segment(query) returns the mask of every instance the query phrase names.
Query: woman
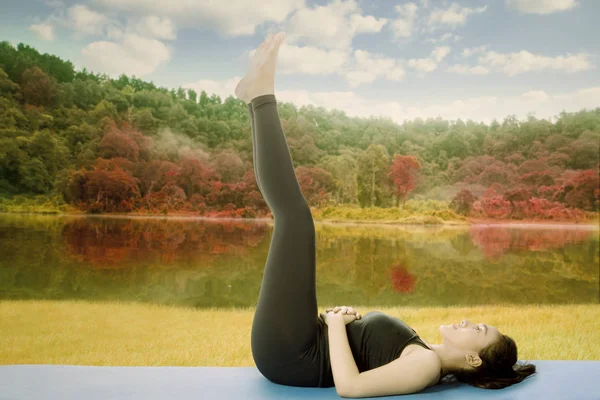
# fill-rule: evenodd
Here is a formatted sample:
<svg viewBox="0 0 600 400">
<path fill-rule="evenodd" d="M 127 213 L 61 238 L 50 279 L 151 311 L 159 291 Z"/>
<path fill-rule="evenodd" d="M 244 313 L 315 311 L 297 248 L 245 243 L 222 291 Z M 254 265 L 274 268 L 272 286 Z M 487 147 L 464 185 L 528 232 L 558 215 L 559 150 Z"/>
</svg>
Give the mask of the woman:
<svg viewBox="0 0 600 400">
<path fill-rule="evenodd" d="M 274 89 L 276 61 L 284 33 L 268 36 L 254 54 L 248 72 L 235 89 L 236 96 L 247 103 L 251 118 L 254 168 L 258 187 L 274 217 L 274 229 L 252 327 L 251 338 L 252 354 L 258 369 L 270 381 L 283 385 L 307 387 L 335 387 L 338 394 L 344 397 L 368 397 L 414 393 L 440 382 L 443 377 L 451 374 L 459 380 L 481 388 L 499 389 L 518 382 L 535 372 L 535 365 L 513 367 L 517 361 L 517 349 L 514 341 L 492 326 L 464 321 L 459 325 L 443 325 L 439 327 L 444 343 L 431 346 L 421 339 L 414 330 L 400 320 L 377 311 L 371 312 L 363 317 L 350 307 L 338 307 L 318 316 L 316 293 L 315 229 L 312 214 L 295 175 L 293 164 L 279 118 Z"/>
</svg>

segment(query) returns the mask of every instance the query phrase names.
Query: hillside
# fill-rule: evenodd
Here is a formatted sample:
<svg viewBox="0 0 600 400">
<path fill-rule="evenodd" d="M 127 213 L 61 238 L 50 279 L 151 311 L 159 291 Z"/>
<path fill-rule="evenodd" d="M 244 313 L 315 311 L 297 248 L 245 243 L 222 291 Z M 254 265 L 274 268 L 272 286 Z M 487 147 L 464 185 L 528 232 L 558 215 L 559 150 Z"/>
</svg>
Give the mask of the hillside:
<svg viewBox="0 0 600 400">
<path fill-rule="evenodd" d="M 267 215 L 269 211 L 257 187 L 253 169 L 250 121 L 246 104 L 232 96 L 225 99 L 187 89 L 166 89 L 125 74 L 115 79 L 85 71 L 75 71 L 72 63 L 20 43 L 16 48 L 7 42 L 0 42 L 0 196 L 6 202 L 38 195 L 89 212 L 187 213 L 249 217 Z M 562 114 L 554 123 L 531 116 L 523 122 L 510 115 L 489 125 L 469 120 L 416 119 L 399 125 L 386 118 L 351 118 L 341 111 L 309 106 L 298 108 L 292 103 L 279 102 L 279 112 L 304 196 L 311 206 L 398 207 L 408 199 L 443 201 L 452 211 L 469 217 L 565 219 L 579 218 L 600 208 L 599 170 L 600 134 L 600 108 Z"/>
</svg>

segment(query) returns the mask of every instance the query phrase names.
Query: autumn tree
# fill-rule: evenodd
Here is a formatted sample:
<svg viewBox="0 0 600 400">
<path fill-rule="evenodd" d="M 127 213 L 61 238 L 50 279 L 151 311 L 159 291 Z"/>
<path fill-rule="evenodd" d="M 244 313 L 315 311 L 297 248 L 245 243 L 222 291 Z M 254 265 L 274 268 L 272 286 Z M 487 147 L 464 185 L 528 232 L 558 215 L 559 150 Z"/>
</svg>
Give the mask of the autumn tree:
<svg viewBox="0 0 600 400">
<path fill-rule="evenodd" d="M 396 207 L 398 207 L 400 200 L 405 204 L 406 197 L 416 186 L 418 175 L 421 165 L 415 156 L 405 156 L 396 154 L 394 158 L 393 163 L 388 174 L 389 177 L 393 180 L 394 190 L 396 197 Z"/>
<path fill-rule="evenodd" d="M 58 95 L 58 88 L 54 79 L 50 77 L 39 68 L 35 67 L 26 70 L 23 74 L 21 88 L 24 100 L 28 104 L 39 106 L 51 107 L 55 105 Z"/>
<path fill-rule="evenodd" d="M 510 202 L 511 210 L 509 217 L 514 218 L 514 217 L 523 218 L 525 215 L 523 211 L 523 207 L 526 201 L 532 197 L 531 189 L 530 191 L 527 187 L 521 185 L 521 186 L 507 190 L 503 195 L 504 199 Z"/>
<path fill-rule="evenodd" d="M 473 204 L 476 200 L 475 196 L 467 189 L 461 189 L 455 196 L 451 201 L 450 206 L 459 214 L 467 216 L 470 214 Z"/>
<path fill-rule="evenodd" d="M 136 179 L 120 168 L 117 168 L 111 171 L 95 170 L 86 172 L 85 193 L 85 199 L 88 203 L 89 211 L 112 212 L 129 212 L 133 210 L 136 201 L 139 199 L 140 195 L 137 185 Z"/>
<path fill-rule="evenodd" d="M 334 183 L 333 176 L 328 172 L 321 168 L 310 168 L 301 166 L 296 169 L 295 173 L 304 196 L 308 203 L 309 204 L 315 206 L 323 206 L 327 205 L 334 188 Z"/>
<path fill-rule="evenodd" d="M 129 159 L 133 161 L 137 161 L 139 153 L 139 146 L 130 136 L 122 132 L 113 124 L 110 128 L 106 130 L 102 139 L 99 144 L 100 155 L 105 158 L 122 157 Z"/>
</svg>

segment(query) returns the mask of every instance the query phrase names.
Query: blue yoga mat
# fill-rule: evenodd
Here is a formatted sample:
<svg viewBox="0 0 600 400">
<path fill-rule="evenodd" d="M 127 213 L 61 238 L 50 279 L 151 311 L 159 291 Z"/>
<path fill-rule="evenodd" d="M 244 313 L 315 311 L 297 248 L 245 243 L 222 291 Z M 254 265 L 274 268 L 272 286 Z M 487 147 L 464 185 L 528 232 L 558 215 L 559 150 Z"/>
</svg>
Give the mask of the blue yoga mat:
<svg viewBox="0 0 600 400">
<path fill-rule="evenodd" d="M 325 400 L 340 399 L 334 388 L 308 388 L 285 386 L 272 383 L 262 376 L 255 367 L 124 367 L 57 365 L 1 365 L 0 370 L 0 400 L 28 400 L 43 399 L 62 400 L 173 399 L 205 400 L 245 400 L 296 399 Z M 387 397 L 407 399 L 449 399 L 453 400 L 478 399 L 524 400 L 541 399 L 580 400 L 600 400 L 600 361 L 527 360 L 537 366 L 538 373 L 518 384 L 499 390 L 478 389 L 462 383 L 432 386 L 417 394 Z"/>
</svg>

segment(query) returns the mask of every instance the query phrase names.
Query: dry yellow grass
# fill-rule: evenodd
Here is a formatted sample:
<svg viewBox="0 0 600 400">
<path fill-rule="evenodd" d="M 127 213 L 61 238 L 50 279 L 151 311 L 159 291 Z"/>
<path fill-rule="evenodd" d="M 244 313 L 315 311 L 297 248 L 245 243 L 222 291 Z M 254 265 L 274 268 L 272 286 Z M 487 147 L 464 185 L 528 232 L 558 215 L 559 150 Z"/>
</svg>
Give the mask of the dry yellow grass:
<svg viewBox="0 0 600 400">
<path fill-rule="evenodd" d="M 194 309 L 132 303 L 69 301 L 7 301 L 0 301 L 0 364 L 50 364 L 136 366 L 255 366 L 250 350 L 250 334 L 254 309 Z M 400 318 L 411 326 L 429 343 L 441 343 L 439 325 L 460 322 L 464 317 L 474 322 L 485 322 L 497 327 L 516 341 L 519 349 L 518 360 L 600 360 L 600 305 L 530 306 L 505 306 L 416 308 L 402 307 L 364 307 L 353 305 L 363 315 L 370 311 L 378 310 Z M 335 305 L 319 306 L 320 311 Z"/>
</svg>

